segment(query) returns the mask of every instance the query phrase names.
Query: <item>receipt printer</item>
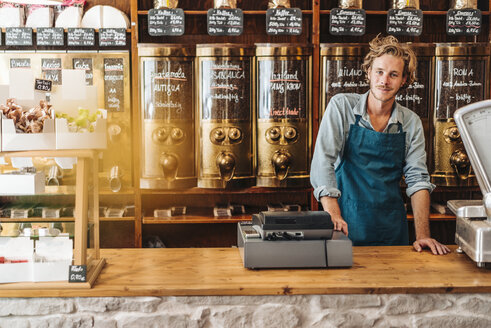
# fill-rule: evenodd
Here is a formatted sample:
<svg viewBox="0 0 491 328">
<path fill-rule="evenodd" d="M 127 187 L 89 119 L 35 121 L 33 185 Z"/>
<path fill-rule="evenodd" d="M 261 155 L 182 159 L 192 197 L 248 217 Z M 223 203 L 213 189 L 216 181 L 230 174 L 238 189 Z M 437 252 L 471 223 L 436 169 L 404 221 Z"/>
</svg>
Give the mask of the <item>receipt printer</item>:
<svg viewBox="0 0 491 328">
<path fill-rule="evenodd" d="M 353 265 L 352 252 L 352 241 L 340 231 L 334 231 L 330 215 L 324 211 L 305 211 L 301 212 L 261 212 L 252 216 L 252 222 L 238 222 L 238 247 L 245 267 L 253 269 L 262 268 L 296 268 L 349 267 Z"/>
</svg>

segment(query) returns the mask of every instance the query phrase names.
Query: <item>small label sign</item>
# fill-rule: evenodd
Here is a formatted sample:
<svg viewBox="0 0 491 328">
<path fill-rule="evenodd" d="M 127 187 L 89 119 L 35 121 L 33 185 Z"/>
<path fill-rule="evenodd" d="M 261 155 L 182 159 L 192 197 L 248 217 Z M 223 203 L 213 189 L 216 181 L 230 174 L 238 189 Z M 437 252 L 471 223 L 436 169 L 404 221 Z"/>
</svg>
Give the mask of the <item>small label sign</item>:
<svg viewBox="0 0 491 328">
<path fill-rule="evenodd" d="M 95 32 L 93 28 L 68 28 L 67 40 L 68 46 L 95 46 Z"/>
<path fill-rule="evenodd" d="M 347 35 L 360 36 L 365 34 L 366 28 L 366 13 L 364 9 L 348 9 L 334 8 L 331 10 L 330 17 L 329 32 L 333 35 Z"/>
<path fill-rule="evenodd" d="M 36 35 L 36 42 L 38 46 L 64 46 L 64 29 L 60 27 L 51 28 L 43 27 L 38 27 Z"/>
<path fill-rule="evenodd" d="M 86 282 L 87 280 L 87 269 L 86 265 L 70 265 L 69 268 L 69 274 L 68 281 L 77 283 L 80 282 Z"/>
<path fill-rule="evenodd" d="M 35 90 L 43 91 L 46 92 L 50 92 L 52 88 L 52 81 L 43 79 L 35 79 Z"/>
<path fill-rule="evenodd" d="M 447 14 L 446 23 L 447 27 L 446 31 L 448 35 L 461 35 L 472 36 L 479 35 L 481 31 L 482 21 L 482 14 L 480 10 L 476 9 L 468 9 L 456 10 L 452 9 L 448 10 Z"/>
<path fill-rule="evenodd" d="M 207 15 L 207 31 L 210 36 L 237 36 L 242 34 L 243 30 L 243 13 L 241 9 L 209 9 Z"/>
<path fill-rule="evenodd" d="M 183 9 L 150 9 L 148 16 L 148 27 L 149 35 L 154 36 L 180 36 L 184 34 L 185 30 L 185 17 Z"/>
<path fill-rule="evenodd" d="M 422 33 L 423 29 L 423 14 L 422 10 L 416 9 L 389 9 L 387 19 L 387 34 L 397 35 L 418 36 Z"/>
<path fill-rule="evenodd" d="M 10 61 L 10 68 L 31 68 L 31 62 L 30 58 L 11 58 Z"/>
<path fill-rule="evenodd" d="M 99 46 L 103 47 L 112 46 L 126 46 L 126 29 L 122 28 L 103 28 L 99 29 Z"/>
<path fill-rule="evenodd" d="M 5 42 L 7 46 L 32 46 L 33 44 L 32 32 L 32 28 L 28 27 L 7 27 L 5 35 L 6 42 Z"/>
<path fill-rule="evenodd" d="M 302 13 L 301 9 L 297 8 L 269 8 L 266 13 L 266 31 L 268 35 L 301 35 L 302 31 Z"/>
</svg>

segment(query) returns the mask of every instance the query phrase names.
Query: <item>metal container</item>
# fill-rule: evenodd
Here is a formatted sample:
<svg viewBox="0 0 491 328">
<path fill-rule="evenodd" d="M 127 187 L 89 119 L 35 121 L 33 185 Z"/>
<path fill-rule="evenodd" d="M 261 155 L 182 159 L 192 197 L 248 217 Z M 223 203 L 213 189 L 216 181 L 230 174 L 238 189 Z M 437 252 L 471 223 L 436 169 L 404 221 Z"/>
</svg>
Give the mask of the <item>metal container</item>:
<svg viewBox="0 0 491 328">
<path fill-rule="evenodd" d="M 397 102 L 415 112 L 421 119 L 425 135 L 426 147 L 427 154 L 431 154 L 431 135 L 430 130 L 433 113 L 433 89 L 434 91 L 433 81 L 435 46 L 431 44 L 415 43 L 417 44 L 410 44 L 417 57 L 416 81 L 404 89 L 400 90 L 395 98 Z M 426 158 L 429 159 L 431 155 Z"/>
<path fill-rule="evenodd" d="M 197 61 L 198 112 L 199 126 L 198 186 L 204 188 L 248 187 L 254 184 L 253 137 L 253 127 L 252 120 L 254 109 L 252 80 L 254 48 L 250 46 L 227 44 L 199 44 L 196 49 Z"/>
<path fill-rule="evenodd" d="M 467 44 L 459 43 L 436 44 L 435 77 L 435 89 L 433 158 L 431 178 L 433 183 L 444 186 L 477 186 L 475 176 L 472 171 L 470 162 L 462 142 L 459 131 L 453 119 L 454 114 L 457 109 L 466 105 L 485 99 L 489 97 L 489 65 L 490 45 L 486 43 L 471 43 Z"/>
<path fill-rule="evenodd" d="M 322 117 L 331 98 L 338 93 L 364 93 L 369 90 L 369 85 L 364 72 L 361 67 L 363 63 L 364 57 L 368 52 L 369 48 L 368 44 L 347 44 L 334 43 L 330 44 L 320 44 L 321 66 L 321 74 L 320 81 L 321 85 L 320 102 L 320 118 Z"/>
<path fill-rule="evenodd" d="M 363 0 L 339 0 L 339 8 L 346 9 L 362 9 L 363 4 Z"/>
<path fill-rule="evenodd" d="M 477 9 L 477 0 L 451 0 L 450 3 L 450 8 L 453 9 Z"/>
<path fill-rule="evenodd" d="M 257 186 L 266 187 L 304 187 L 309 185 L 309 171 L 311 136 L 310 119 L 311 97 L 311 59 L 312 49 L 306 46 L 285 44 L 257 44 L 256 52 L 257 82 L 257 182 Z"/>
<path fill-rule="evenodd" d="M 141 188 L 155 188 L 164 189 L 187 188 L 196 186 L 195 149 L 194 61 L 195 49 L 179 45 L 139 44 L 139 52 L 142 128 L 143 134 L 141 158 L 141 171 L 140 184 Z"/>
<path fill-rule="evenodd" d="M 420 1 L 418 0 L 393 0 L 392 4 L 393 2 L 392 8 L 395 9 L 420 9 Z"/>
</svg>

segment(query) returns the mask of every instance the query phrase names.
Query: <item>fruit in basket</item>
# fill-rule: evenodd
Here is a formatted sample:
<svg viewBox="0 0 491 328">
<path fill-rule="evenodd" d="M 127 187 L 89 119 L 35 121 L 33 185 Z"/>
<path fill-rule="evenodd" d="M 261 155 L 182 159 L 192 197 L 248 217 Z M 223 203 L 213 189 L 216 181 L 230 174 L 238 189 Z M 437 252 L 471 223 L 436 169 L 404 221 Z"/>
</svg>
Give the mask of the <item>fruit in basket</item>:
<svg viewBox="0 0 491 328">
<path fill-rule="evenodd" d="M 56 116 L 58 118 L 63 118 L 67 120 L 68 124 L 68 128 L 70 132 L 94 132 L 97 118 L 102 117 L 102 113 L 98 110 L 90 114 L 90 110 L 82 108 L 79 108 L 77 117 L 73 117 L 68 115 L 64 113 L 57 113 Z"/>
</svg>

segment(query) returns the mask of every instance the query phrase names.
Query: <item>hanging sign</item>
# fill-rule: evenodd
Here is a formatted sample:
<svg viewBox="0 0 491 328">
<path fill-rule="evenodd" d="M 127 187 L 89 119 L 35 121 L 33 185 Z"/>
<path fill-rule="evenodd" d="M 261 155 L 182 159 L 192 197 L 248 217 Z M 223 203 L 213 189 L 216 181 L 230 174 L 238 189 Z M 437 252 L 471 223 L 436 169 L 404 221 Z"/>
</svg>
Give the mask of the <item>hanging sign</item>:
<svg viewBox="0 0 491 328">
<path fill-rule="evenodd" d="M 180 36 L 184 34 L 185 30 L 185 15 L 183 9 L 150 9 L 148 15 L 148 29 L 149 35 L 154 36 Z"/>
<path fill-rule="evenodd" d="M 269 8 L 266 13 L 266 33 L 269 35 L 301 35 L 302 31 L 302 13 L 301 9 L 297 8 Z"/>
<path fill-rule="evenodd" d="M 389 9 L 387 17 L 387 33 L 394 35 L 419 36 L 423 30 L 423 14 L 422 10 L 416 9 Z"/>
<path fill-rule="evenodd" d="M 207 15 L 207 30 L 209 35 L 214 36 L 237 36 L 242 34 L 243 30 L 243 13 L 241 9 L 209 9 Z"/>
<path fill-rule="evenodd" d="M 446 24 L 447 26 L 446 31 L 448 35 L 459 35 L 472 36 L 479 35 L 481 31 L 482 21 L 482 14 L 480 10 L 476 9 L 468 9 L 456 10 L 452 9 L 447 12 Z"/>
</svg>

